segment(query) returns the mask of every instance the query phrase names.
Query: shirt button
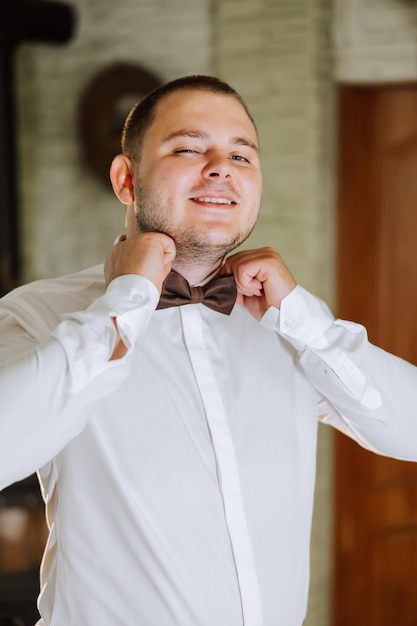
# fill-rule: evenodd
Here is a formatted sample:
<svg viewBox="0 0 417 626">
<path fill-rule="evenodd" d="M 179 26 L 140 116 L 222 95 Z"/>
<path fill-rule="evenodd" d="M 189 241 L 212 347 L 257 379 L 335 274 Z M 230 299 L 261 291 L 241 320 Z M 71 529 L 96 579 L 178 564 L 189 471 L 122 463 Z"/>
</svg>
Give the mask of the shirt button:
<svg viewBox="0 0 417 626">
<path fill-rule="evenodd" d="M 294 326 L 294 322 L 289 321 L 285 321 L 284 323 L 284 327 L 289 330 L 290 329 Z"/>
<path fill-rule="evenodd" d="M 133 295 L 132 299 L 135 303 L 140 304 L 143 302 L 143 298 L 142 294 L 137 293 Z"/>
</svg>

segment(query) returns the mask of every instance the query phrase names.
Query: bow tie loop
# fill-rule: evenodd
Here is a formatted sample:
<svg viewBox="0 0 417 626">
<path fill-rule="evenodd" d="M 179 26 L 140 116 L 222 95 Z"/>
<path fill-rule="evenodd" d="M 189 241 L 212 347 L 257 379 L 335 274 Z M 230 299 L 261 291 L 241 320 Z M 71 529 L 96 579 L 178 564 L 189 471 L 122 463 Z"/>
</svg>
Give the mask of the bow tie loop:
<svg viewBox="0 0 417 626">
<path fill-rule="evenodd" d="M 163 284 L 161 296 L 157 309 L 161 309 L 188 304 L 202 303 L 209 308 L 227 315 L 231 313 L 237 297 L 237 289 L 233 275 L 217 275 L 203 286 L 191 287 L 186 279 L 180 274 L 174 270 L 170 271 Z"/>
</svg>

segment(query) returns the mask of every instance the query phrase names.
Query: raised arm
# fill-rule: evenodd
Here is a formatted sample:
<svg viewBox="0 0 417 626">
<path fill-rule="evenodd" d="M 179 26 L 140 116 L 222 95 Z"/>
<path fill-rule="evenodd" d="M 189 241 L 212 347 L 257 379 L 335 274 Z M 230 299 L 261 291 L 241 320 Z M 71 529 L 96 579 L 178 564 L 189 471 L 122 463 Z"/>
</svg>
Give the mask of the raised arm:
<svg viewBox="0 0 417 626">
<path fill-rule="evenodd" d="M 145 329 L 158 302 L 162 282 L 171 265 L 164 260 L 164 248 L 172 246 L 164 235 L 155 234 L 120 241 L 115 244 L 106 263 L 107 289 L 84 310 L 64 314 L 55 328 L 51 320 L 29 321 L 31 309 L 25 294 L 30 293 L 30 286 L 6 297 L 0 305 L 0 489 L 28 475 L 50 460 L 74 437 L 84 428 L 96 404 L 118 387 L 130 371 L 130 354 L 136 340 Z M 48 298 L 47 293 L 36 298 Z M 38 314 L 33 306 L 33 315 Z M 44 326 L 39 332 L 39 324 Z"/>
<path fill-rule="evenodd" d="M 296 284 L 280 256 L 269 248 L 235 254 L 228 261 L 226 266 L 234 272 L 240 291 L 240 301 L 265 326 L 274 330 L 286 339 L 298 352 L 300 366 L 311 383 L 319 393 L 319 419 L 336 427 L 365 447 L 383 454 L 407 460 L 417 460 L 417 367 L 369 343 L 366 330 L 362 325 L 342 320 L 335 320 L 328 308 L 323 302 Z"/>
</svg>

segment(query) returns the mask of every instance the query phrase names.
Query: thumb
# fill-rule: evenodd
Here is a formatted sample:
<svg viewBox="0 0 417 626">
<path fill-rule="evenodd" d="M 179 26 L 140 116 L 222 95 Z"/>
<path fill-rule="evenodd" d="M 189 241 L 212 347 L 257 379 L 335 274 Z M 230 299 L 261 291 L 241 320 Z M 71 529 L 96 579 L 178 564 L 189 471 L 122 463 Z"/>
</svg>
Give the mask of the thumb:
<svg viewBox="0 0 417 626">
<path fill-rule="evenodd" d="M 163 256 L 162 260 L 164 272 L 164 280 L 168 274 L 171 270 L 173 261 L 174 261 L 176 254 L 176 247 L 174 242 L 169 236 L 164 236 L 163 241 Z"/>
</svg>

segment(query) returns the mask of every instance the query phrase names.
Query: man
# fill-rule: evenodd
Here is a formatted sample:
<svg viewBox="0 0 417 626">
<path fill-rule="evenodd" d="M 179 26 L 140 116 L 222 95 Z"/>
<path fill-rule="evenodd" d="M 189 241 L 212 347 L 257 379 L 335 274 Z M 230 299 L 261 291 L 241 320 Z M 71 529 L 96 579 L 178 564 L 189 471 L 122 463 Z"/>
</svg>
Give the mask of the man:
<svg viewBox="0 0 417 626">
<path fill-rule="evenodd" d="M 114 191 L 126 208 L 126 232 L 118 238 L 105 264 L 105 280 L 101 266 L 59 280 L 42 280 L 5 296 L 0 306 L 1 358 L 0 392 L 1 402 L 0 475 L 2 487 L 38 469 L 51 531 L 42 567 L 41 624 L 52 626 L 300 626 L 305 616 L 309 570 L 309 542 L 314 486 L 317 418 L 338 428 L 369 449 L 408 460 L 417 458 L 417 422 L 414 409 L 417 368 L 370 345 L 362 326 L 334 319 L 323 303 L 297 285 L 277 252 L 270 248 L 228 254 L 248 237 L 257 219 L 262 191 L 257 131 L 243 102 L 233 89 L 214 78 L 197 76 L 172 81 L 143 100 L 130 114 L 123 134 L 123 154 L 116 157 L 110 169 Z"/>
</svg>

